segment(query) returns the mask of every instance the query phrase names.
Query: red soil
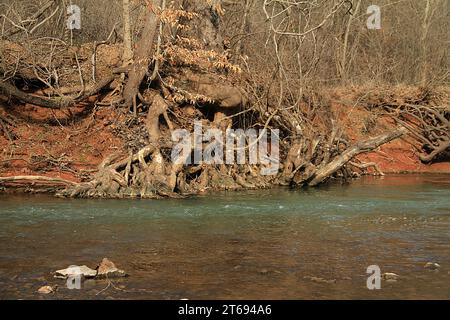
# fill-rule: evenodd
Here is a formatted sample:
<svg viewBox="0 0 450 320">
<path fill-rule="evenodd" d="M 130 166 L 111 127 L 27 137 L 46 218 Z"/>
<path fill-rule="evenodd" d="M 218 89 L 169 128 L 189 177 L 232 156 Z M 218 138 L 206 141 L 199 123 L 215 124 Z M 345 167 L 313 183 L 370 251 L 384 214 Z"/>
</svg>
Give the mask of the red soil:
<svg viewBox="0 0 450 320">
<path fill-rule="evenodd" d="M 450 173 L 450 162 L 426 164 L 422 163 L 418 156 L 420 149 L 420 143 L 408 136 L 393 141 L 380 147 L 372 152 L 360 155 L 357 159 L 364 163 L 371 162 L 375 162 L 384 173 Z M 340 117 L 346 133 L 350 138 L 353 143 L 366 139 L 370 136 L 377 135 L 395 128 L 395 124 L 392 119 L 385 117 L 376 118 L 373 114 L 362 108 L 345 106 L 344 105 L 334 104 L 332 108 Z M 367 128 L 367 123 L 371 121 L 374 123 L 373 128 Z"/>
<path fill-rule="evenodd" d="M 95 112 L 91 111 L 84 115 L 85 106 L 80 106 L 66 111 L 50 110 L 26 105 L 15 107 L 13 111 L 7 111 L 16 118 L 16 127 L 8 129 L 18 138 L 11 142 L 0 131 L 0 176 L 29 175 L 41 175 L 61 178 L 73 181 L 80 181 L 81 177 L 93 172 L 105 157 L 121 148 L 123 142 L 113 134 L 114 124 L 120 117 L 113 109 L 108 108 L 100 109 Z M 0 115 L 6 113 L 0 109 Z M 51 125 L 46 122 L 52 121 Z"/>
</svg>

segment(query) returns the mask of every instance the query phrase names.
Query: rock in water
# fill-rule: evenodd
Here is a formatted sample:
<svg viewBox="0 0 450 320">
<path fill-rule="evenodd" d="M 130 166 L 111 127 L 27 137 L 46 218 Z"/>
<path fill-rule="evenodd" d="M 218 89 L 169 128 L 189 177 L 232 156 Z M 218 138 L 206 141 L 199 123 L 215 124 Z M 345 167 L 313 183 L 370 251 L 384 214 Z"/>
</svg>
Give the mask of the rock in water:
<svg viewBox="0 0 450 320">
<path fill-rule="evenodd" d="M 124 277 L 128 275 L 124 271 L 117 268 L 113 262 L 106 258 L 104 258 L 100 264 L 97 270 L 98 271 L 97 276 L 99 278 L 109 278 Z"/>
<path fill-rule="evenodd" d="M 382 279 L 388 281 L 394 281 L 398 280 L 399 277 L 400 276 L 394 273 L 388 273 L 390 272 L 382 274 Z"/>
<path fill-rule="evenodd" d="M 436 270 L 440 268 L 440 265 L 437 263 L 431 262 L 429 262 L 425 264 L 424 268 L 431 270 Z"/>
<path fill-rule="evenodd" d="M 50 294 L 55 292 L 56 288 L 57 287 L 46 286 L 44 286 L 38 289 L 38 293 L 43 294 Z"/>
<path fill-rule="evenodd" d="M 303 278 L 308 279 L 314 282 L 321 283 L 333 284 L 337 283 L 337 280 L 335 279 L 330 279 L 328 280 L 323 278 L 310 276 L 306 276 Z"/>
<path fill-rule="evenodd" d="M 90 268 L 84 265 L 82 266 L 71 266 L 65 269 L 59 270 L 55 272 L 55 277 L 58 278 L 62 279 L 66 279 L 70 276 L 81 276 L 85 278 L 92 278 L 96 277 L 97 273 L 97 271 Z"/>
</svg>

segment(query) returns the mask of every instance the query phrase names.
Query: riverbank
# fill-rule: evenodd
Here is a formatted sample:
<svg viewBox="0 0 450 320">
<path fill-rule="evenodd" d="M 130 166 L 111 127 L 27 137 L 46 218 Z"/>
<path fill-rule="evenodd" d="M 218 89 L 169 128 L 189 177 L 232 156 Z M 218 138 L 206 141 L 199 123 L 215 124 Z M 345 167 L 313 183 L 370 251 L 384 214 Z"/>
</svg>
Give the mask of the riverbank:
<svg viewBox="0 0 450 320">
<path fill-rule="evenodd" d="M 137 149 L 146 144 L 145 113 L 135 119 L 118 108 L 94 106 L 95 96 L 90 101 L 65 110 L 53 110 L 41 108 L 27 104 L 10 108 L 4 104 L 0 111 L 0 116 L 11 121 L 8 130 L 9 135 L 4 134 L 0 135 L 0 177 L 20 176 L 44 176 L 78 183 L 88 181 L 93 177 L 102 161 L 109 156 L 121 150 Z M 340 125 L 351 144 L 393 129 L 397 125 L 392 117 L 367 107 L 367 102 L 362 102 L 362 98 L 374 92 L 375 88 L 335 88 L 324 92 L 323 96 L 330 109 L 340 121 Z M 416 173 L 450 173 L 450 162 L 423 163 L 418 156 L 422 147 L 420 142 L 411 135 L 406 136 L 381 146 L 375 150 L 357 157 L 357 162 L 377 164 L 379 169 L 386 174 L 401 173 L 409 174 Z M 3 190 L 14 188 L 24 191 L 52 191 L 67 184 L 51 182 L 52 187 L 46 188 L 49 182 L 22 183 L 23 181 L 2 182 Z M 393 100 L 405 99 L 405 95 L 414 96 L 416 88 L 407 88 L 399 87 L 394 90 L 397 96 Z M 377 173 L 372 167 L 360 172 L 367 174 Z M 439 89 L 447 95 L 449 89 Z"/>
</svg>

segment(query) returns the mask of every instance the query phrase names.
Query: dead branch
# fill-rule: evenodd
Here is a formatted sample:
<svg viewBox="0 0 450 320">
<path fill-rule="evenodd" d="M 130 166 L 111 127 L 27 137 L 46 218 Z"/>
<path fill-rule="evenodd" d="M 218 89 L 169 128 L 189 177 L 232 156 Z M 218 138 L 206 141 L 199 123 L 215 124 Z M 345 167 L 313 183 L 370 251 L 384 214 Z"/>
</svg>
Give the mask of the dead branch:
<svg viewBox="0 0 450 320">
<path fill-rule="evenodd" d="M 82 94 L 76 97 L 65 97 L 58 99 L 53 99 L 27 93 L 24 92 L 18 89 L 14 86 L 6 82 L 0 81 L 0 87 L 4 92 L 4 93 L 20 100 L 23 102 L 28 103 L 42 107 L 47 108 L 54 109 L 58 109 L 70 107 L 75 105 L 95 95 L 114 80 L 115 76 L 112 75 L 100 81 L 95 85 L 89 88 Z"/>
<path fill-rule="evenodd" d="M 72 185 L 76 185 L 76 183 L 71 181 L 59 178 L 55 178 L 43 176 L 13 176 L 9 177 L 0 177 L 0 183 L 9 182 L 25 182 L 23 181 L 34 183 L 44 182 L 46 183 L 48 182 L 61 184 Z"/>
<path fill-rule="evenodd" d="M 24 21 L 30 22 L 30 23 L 35 21 L 41 17 L 50 7 L 54 4 L 55 0 L 49 0 L 35 13 L 30 17 L 23 20 Z M 18 33 L 22 30 L 27 31 L 26 29 L 18 25 L 14 24 L 13 24 L 17 29 L 5 35 L 7 37 L 9 37 L 14 35 Z M 33 28 L 33 32 L 35 30 L 37 26 Z M 54 14 L 50 15 L 53 16 Z"/>
<path fill-rule="evenodd" d="M 321 183 L 326 179 L 339 170 L 347 163 L 352 159 L 359 154 L 363 153 L 368 152 L 379 147 L 380 146 L 400 137 L 408 131 L 402 127 L 392 132 L 386 133 L 370 139 L 360 142 L 353 146 L 347 149 L 329 163 L 323 167 L 318 169 L 313 178 L 308 184 L 310 186 L 316 186 Z"/>
</svg>

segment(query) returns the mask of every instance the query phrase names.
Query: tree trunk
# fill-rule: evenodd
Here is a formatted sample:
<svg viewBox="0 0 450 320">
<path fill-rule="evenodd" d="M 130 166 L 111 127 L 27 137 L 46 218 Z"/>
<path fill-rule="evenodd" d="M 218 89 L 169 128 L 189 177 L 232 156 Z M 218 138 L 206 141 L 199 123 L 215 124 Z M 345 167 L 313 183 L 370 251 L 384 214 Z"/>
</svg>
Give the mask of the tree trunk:
<svg viewBox="0 0 450 320">
<path fill-rule="evenodd" d="M 359 9 L 361 4 L 361 0 L 358 0 L 355 10 L 351 15 L 349 12 L 349 16 L 345 32 L 343 46 L 341 60 L 339 69 L 339 73 L 341 78 L 341 80 L 347 80 L 347 73 L 348 69 L 347 62 L 349 35 L 350 37 L 351 27 L 355 16 L 359 14 Z"/>
<path fill-rule="evenodd" d="M 242 39 L 244 37 L 246 28 L 247 28 L 248 22 L 248 18 L 251 8 L 253 1 L 249 0 L 245 0 L 244 9 L 244 14 L 239 31 L 239 39 L 236 44 L 235 53 L 235 62 L 238 62 L 243 50 Z"/>
<path fill-rule="evenodd" d="M 147 15 L 145 21 L 145 26 L 141 37 L 137 43 L 134 55 L 134 61 L 131 69 L 128 75 L 128 81 L 126 82 L 123 94 L 124 101 L 127 106 L 133 105 L 135 114 L 136 114 L 136 98 L 139 92 L 139 88 L 148 70 L 149 64 L 151 63 L 153 56 L 153 44 L 159 24 L 159 18 L 156 13 L 156 6 L 161 6 L 161 0 L 156 0 L 149 6 Z"/>
<path fill-rule="evenodd" d="M 210 1 L 202 0 L 203 1 L 183 0 L 183 8 L 188 11 L 195 12 L 200 15 L 189 23 L 196 27 L 194 27 L 189 30 L 183 30 L 183 36 L 190 37 L 201 40 L 204 44 L 206 49 L 210 50 L 214 50 L 220 53 L 223 52 L 224 48 L 223 38 L 219 30 L 219 23 L 222 13 L 221 0 L 208 0 Z"/>
<path fill-rule="evenodd" d="M 123 34 L 124 39 L 123 48 L 124 49 L 123 54 L 123 64 L 125 65 L 129 63 L 131 61 L 133 57 L 132 44 L 131 32 L 130 21 L 130 7 L 129 0 L 123 0 Z"/>
<path fill-rule="evenodd" d="M 428 68 L 429 70 L 428 61 L 428 53 L 427 40 L 429 31 L 432 21 L 432 8 L 433 4 L 435 4 L 433 0 L 426 0 L 426 6 L 425 4 L 424 14 L 422 22 L 422 32 L 420 42 L 421 40 L 421 54 L 422 58 L 421 83 L 424 87 L 426 85 L 429 79 L 428 74 Z"/>
</svg>

